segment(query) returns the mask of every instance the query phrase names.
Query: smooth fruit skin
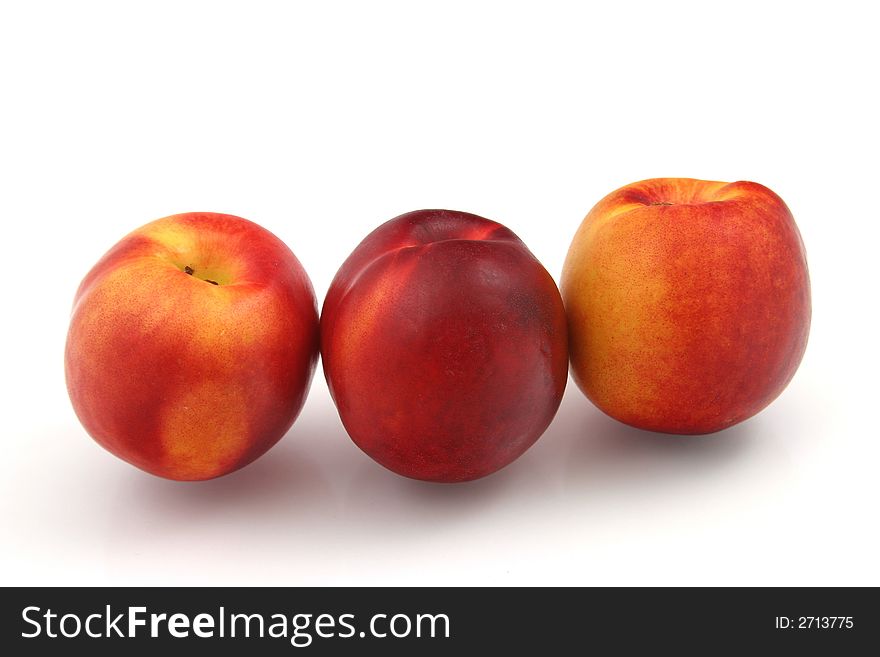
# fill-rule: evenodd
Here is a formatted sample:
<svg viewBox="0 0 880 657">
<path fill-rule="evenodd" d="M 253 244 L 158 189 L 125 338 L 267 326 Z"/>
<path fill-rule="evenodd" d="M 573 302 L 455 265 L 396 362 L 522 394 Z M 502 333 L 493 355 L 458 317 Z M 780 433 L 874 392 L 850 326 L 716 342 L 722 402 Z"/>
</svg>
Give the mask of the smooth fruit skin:
<svg viewBox="0 0 880 657">
<path fill-rule="evenodd" d="M 780 394 L 796 372 L 806 347 L 811 315 L 810 287 L 804 244 L 787 205 L 767 187 L 751 182 L 729 183 L 670 178 L 648 180 L 625 186 L 602 199 L 585 218 L 573 240 L 564 265 L 561 287 L 569 322 L 572 373 L 578 386 L 603 412 L 627 424 L 644 429 L 677 434 L 702 434 L 722 430 L 757 414 Z"/>
<path fill-rule="evenodd" d="M 322 358 L 326 378 L 343 423 L 354 442 L 378 463 L 406 477 L 441 482 L 459 482 L 486 476 L 512 462 L 537 440 L 551 421 L 559 405 L 567 379 L 567 340 L 564 307 L 553 279 L 517 237 L 503 225 L 468 213 L 444 210 L 422 210 L 402 215 L 380 226 L 359 245 L 339 270 L 328 292 L 321 317 Z"/>
<path fill-rule="evenodd" d="M 287 432 L 303 405 L 315 367 L 319 338 L 316 300 L 309 279 L 293 253 L 273 234 L 244 218 L 214 213 L 187 213 L 163 218 L 135 230 L 114 246 L 85 277 L 75 297 L 65 355 L 66 381 L 73 407 L 88 433 L 107 450 L 149 473 L 175 480 L 203 480 L 229 473 L 258 458 Z"/>
</svg>

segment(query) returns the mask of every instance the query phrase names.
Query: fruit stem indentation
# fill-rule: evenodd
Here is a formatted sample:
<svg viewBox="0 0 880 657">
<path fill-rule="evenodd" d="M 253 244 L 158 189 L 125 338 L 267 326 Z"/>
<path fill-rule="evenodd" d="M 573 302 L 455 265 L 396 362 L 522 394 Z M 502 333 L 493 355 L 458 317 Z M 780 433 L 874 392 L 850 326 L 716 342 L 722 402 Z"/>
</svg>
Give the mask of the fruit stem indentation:
<svg viewBox="0 0 880 657">
<path fill-rule="evenodd" d="M 186 265 L 183 270 L 186 274 L 190 275 L 194 275 L 195 271 L 190 265 Z M 206 282 L 216 286 L 220 284 L 218 282 L 210 279 L 201 279 Z"/>
</svg>

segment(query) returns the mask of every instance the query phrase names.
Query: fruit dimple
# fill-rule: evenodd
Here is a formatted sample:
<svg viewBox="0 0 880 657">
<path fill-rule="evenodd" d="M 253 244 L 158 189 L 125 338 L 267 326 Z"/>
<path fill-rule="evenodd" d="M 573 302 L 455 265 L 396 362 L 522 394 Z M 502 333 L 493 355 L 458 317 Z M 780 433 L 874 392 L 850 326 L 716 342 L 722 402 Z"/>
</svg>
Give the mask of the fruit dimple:
<svg viewBox="0 0 880 657">
<path fill-rule="evenodd" d="M 409 221 L 409 236 L 416 245 L 442 242 L 452 240 L 460 240 L 481 241 L 489 239 L 518 239 L 506 227 L 498 223 L 473 214 L 455 211 L 443 210 L 425 210 L 402 216 Z"/>
<path fill-rule="evenodd" d="M 193 267 L 188 265 L 184 267 L 183 272 L 193 277 L 196 273 Z M 197 278 L 213 285 L 220 285 L 217 281 L 199 276 Z"/>
<path fill-rule="evenodd" d="M 673 179 L 672 181 L 666 180 L 657 180 L 645 181 L 646 196 L 650 199 L 649 205 L 654 206 L 687 205 L 697 205 L 718 200 L 715 195 L 721 188 L 726 187 L 729 183 L 722 182 L 698 180 L 694 179 Z"/>
</svg>

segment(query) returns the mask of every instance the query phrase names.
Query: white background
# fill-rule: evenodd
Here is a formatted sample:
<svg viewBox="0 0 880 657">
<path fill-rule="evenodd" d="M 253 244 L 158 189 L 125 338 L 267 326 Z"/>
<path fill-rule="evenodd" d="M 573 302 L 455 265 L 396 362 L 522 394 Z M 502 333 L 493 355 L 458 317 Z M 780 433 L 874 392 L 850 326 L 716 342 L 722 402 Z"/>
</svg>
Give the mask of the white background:
<svg viewBox="0 0 880 657">
<path fill-rule="evenodd" d="M 870 3 L 694 2 L 520 3 L 153 2 L 4 2 L 0 7 L 0 221 L 2 225 L 2 450 L 0 454 L 0 582 L 4 584 L 879 584 L 877 393 L 878 116 L 878 21 Z M 601 415 L 570 382 L 560 413 L 544 437 L 515 464 L 484 480 L 453 487 L 408 481 L 382 469 L 357 449 L 343 431 L 319 369 L 305 409 L 289 434 L 263 458 L 238 473 L 206 483 L 174 483 L 143 474 L 102 450 L 82 431 L 68 402 L 61 358 L 71 302 L 80 279 L 105 250 L 130 230 L 157 217 L 190 210 L 227 211 L 259 222 L 287 242 L 306 266 L 321 300 L 336 269 L 363 236 L 384 220 L 423 206 L 463 209 L 500 221 L 518 233 L 557 279 L 569 241 L 583 216 L 603 195 L 626 183 L 659 175 L 758 181 L 777 191 L 791 206 L 807 246 L 814 293 L 814 326 L 803 365 L 786 392 L 760 416 L 713 437 L 677 438 L 631 430 Z"/>
</svg>

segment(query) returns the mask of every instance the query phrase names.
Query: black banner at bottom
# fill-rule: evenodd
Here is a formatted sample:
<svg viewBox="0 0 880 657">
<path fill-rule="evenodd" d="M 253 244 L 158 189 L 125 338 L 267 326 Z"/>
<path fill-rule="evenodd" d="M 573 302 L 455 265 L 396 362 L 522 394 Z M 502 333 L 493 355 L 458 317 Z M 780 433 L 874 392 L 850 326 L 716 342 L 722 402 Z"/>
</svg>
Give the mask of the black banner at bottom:
<svg viewBox="0 0 880 657">
<path fill-rule="evenodd" d="M 6 588 L 2 594 L 2 646 L 4 654 L 60 654 L 64 650 L 87 650 L 89 655 L 131 654 L 159 650 L 164 654 L 327 654 L 366 653 L 434 655 L 473 649 L 555 652 L 613 647 L 617 651 L 653 646 L 659 649 L 710 651 L 714 649 L 828 649 L 840 654 L 857 647 L 877 645 L 880 608 L 873 588 L 471 588 Z"/>
</svg>

